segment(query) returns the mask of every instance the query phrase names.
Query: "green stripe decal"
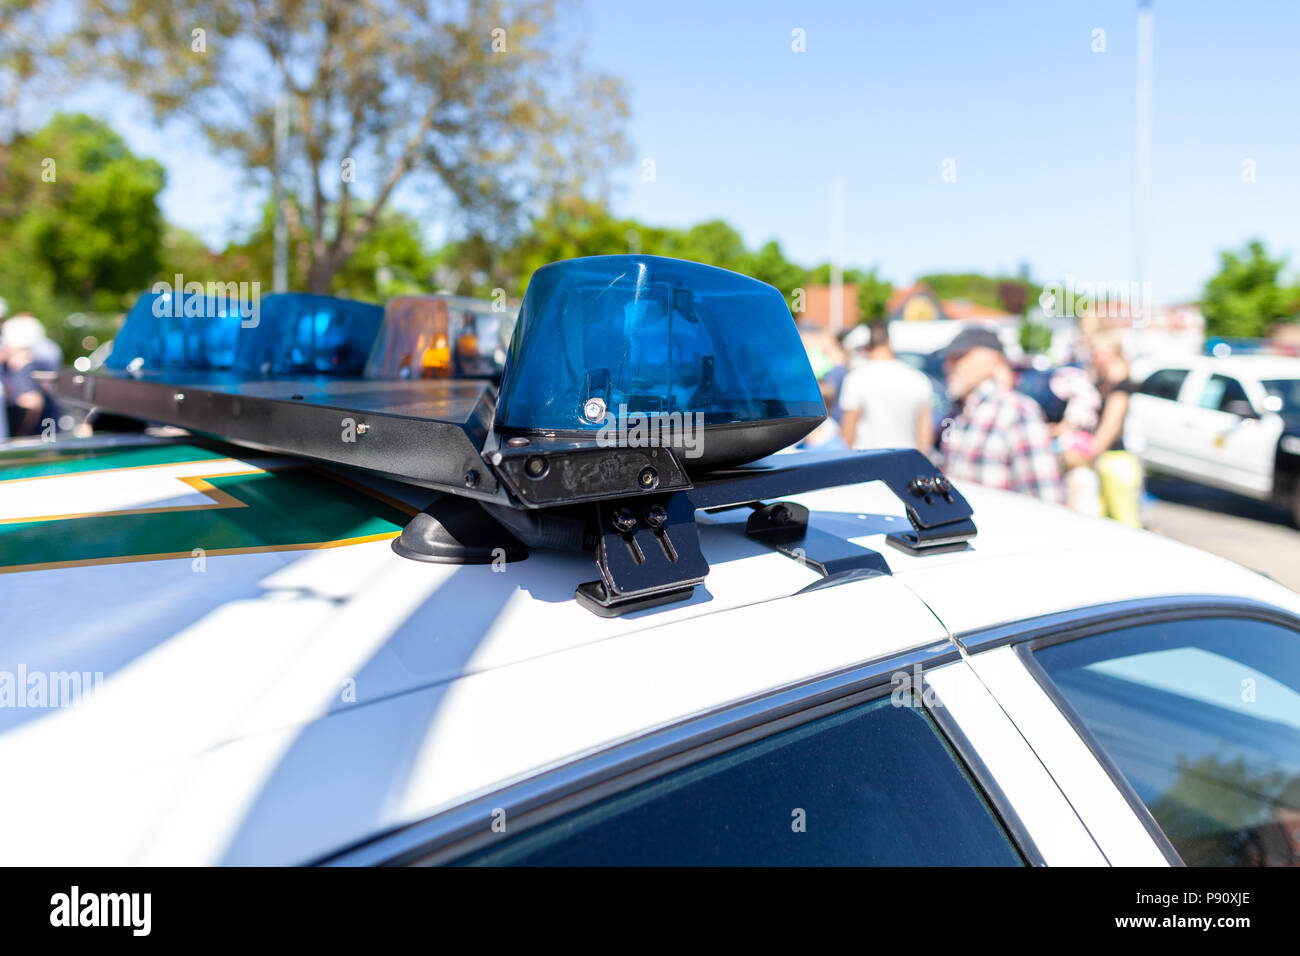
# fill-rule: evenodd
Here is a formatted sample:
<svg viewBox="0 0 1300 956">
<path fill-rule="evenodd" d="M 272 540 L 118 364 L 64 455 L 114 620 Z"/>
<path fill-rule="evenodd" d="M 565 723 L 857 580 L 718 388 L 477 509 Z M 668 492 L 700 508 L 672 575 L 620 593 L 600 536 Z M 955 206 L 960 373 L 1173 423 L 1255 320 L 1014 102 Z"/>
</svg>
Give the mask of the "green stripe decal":
<svg viewBox="0 0 1300 956">
<path fill-rule="evenodd" d="M 350 539 L 399 534 L 410 516 L 359 489 L 352 489 L 304 467 L 274 472 L 260 472 L 205 479 L 248 507 L 218 507 L 201 510 L 94 516 L 0 525 L 0 569 L 84 561 L 90 563 L 138 559 L 151 556 L 229 550 L 268 550 L 312 547 Z"/>
<path fill-rule="evenodd" d="M 76 451 L 17 449 L 0 454 L 0 482 L 21 478 L 44 477 L 113 469 L 226 459 L 229 455 L 222 452 L 187 444 L 169 444 L 165 445 L 149 445 L 111 450 L 94 450 Z M 9 459 L 16 459 L 18 463 L 11 465 L 5 464 Z"/>
</svg>

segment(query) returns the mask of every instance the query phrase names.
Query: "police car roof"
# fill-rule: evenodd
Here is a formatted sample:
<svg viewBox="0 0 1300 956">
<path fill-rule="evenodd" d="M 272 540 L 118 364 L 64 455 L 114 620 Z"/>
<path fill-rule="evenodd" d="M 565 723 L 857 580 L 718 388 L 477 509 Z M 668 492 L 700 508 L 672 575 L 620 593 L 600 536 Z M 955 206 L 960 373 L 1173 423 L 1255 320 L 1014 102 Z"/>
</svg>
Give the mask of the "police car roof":
<svg viewBox="0 0 1300 956">
<path fill-rule="evenodd" d="M 1145 371 L 1153 372 L 1162 368 L 1189 368 L 1204 369 L 1224 374 L 1254 377 L 1264 380 L 1300 378 L 1300 358 L 1268 354 L 1234 354 L 1221 357 L 1213 356 L 1186 357 L 1166 362 L 1147 362 L 1142 366 Z"/>
<path fill-rule="evenodd" d="M 382 540 L 301 554 L 211 556 L 201 576 L 184 559 L 0 575 L 24 658 L 48 670 L 72 669 L 91 652 L 114 662 L 102 691 L 85 706 L 7 725 L 0 747 L 6 766 L 40 768 L 8 793 L 0 831 L 11 862 L 294 863 L 308 861 L 568 762 L 718 708 L 973 630 L 1076 607 L 1159 595 L 1232 594 L 1300 611 L 1300 598 L 1254 573 L 1176 543 L 1009 494 L 968 487 L 982 530 L 970 551 L 914 557 L 884 546 L 884 534 L 905 523 L 898 500 L 876 482 L 792 496 L 812 509 L 817 527 L 882 551 L 893 573 L 798 594 L 819 575 L 743 534 L 743 511 L 699 515 L 701 545 L 714 570 L 689 602 L 616 618 L 595 617 L 573 601 L 572 581 L 590 566 L 585 557 L 541 550 L 501 571 L 486 565 L 456 567 L 407 562 Z M 386 493 L 419 501 L 428 492 L 379 482 Z"/>
</svg>

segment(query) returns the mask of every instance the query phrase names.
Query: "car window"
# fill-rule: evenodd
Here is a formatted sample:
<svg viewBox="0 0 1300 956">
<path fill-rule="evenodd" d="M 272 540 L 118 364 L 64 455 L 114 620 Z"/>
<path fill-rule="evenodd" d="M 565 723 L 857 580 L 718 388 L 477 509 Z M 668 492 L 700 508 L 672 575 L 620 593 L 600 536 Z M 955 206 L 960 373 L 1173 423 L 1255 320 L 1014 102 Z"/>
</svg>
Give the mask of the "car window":
<svg viewBox="0 0 1300 956">
<path fill-rule="evenodd" d="M 888 696 L 775 734 L 665 775 L 654 781 L 503 840 L 461 862 L 493 865 L 919 865 L 1021 865 L 1021 859 L 978 790 L 923 709 L 894 705 Z"/>
<path fill-rule="evenodd" d="M 1218 618 L 1143 625 L 1038 649 L 1035 659 L 1136 792 L 1188 865 L 1292 865 L 1300 863 L 1300 633 L 1258 620 Z"/>
<path fill-rule="evenodd" d="M 1274 410 L 1287 415 L 1300 415 L 1300 379 L 1265 380 L 1262 384 L 1268 395 L 1279 400 L 1282 405 Z"/>
<path fill-rule="evenodd" d="M 1143 394 L 1172 401 L 1177 400 L 1179 393 L 1190 370 L 1182 369 L 1162 369 L 1151 374 L 1142 385 L 1139 391 Z"/>
<path fill-rule="evenodd" d="M 1234 377 L 1215 374 L 1206 383 L 1199 398 L 1198 405 L 1203 408 L 1227 411 L 1229 403 L 1236 402 L 1250 402 L 1243 387 Z"/>
</svg>

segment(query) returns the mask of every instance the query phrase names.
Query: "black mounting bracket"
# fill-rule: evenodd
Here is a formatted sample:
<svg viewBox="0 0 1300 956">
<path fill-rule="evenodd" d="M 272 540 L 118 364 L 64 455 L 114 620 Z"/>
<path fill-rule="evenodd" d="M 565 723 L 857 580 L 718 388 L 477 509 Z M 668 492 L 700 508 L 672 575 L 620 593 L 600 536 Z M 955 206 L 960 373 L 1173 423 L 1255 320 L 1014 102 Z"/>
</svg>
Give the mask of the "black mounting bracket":
<svg viewBox="0 0 1300 956">
<path fill-rule="evenodd" d="M 710 568 L 699 546 L 699 536 L 694 517 L 695 508 L 685 492 L 596 502 L 596 562 L 601 579 L 580 585 L 575 593 L 578 601 L 597 614 L 608 617 L 690 598 L 695 585 L 702 583 Z"/>
<path fill-rule="evenodd" d="M 600 579 L 579 586 L 577 599 L 597 613 L 608 616 L 688 598 L 710 571 L 699 544 L 694 512 L 754 507 L 747 533 L 830 577 L 890 571 L 881 555 L 809 526 L 807 508 L 779 499 L 820 489 L 882 480 L 904 504 L 912 530 L 888 535 L 889 544 L 916 555 L 965 548 L 976 532 L 969 503 L 919 451 L 894 449 L 867 452 L 778 454 L 740 467 L 722 466 L 788 430 L 792 442 L 817 422 L 791 419 L 776 433 L 764 422 L 761 443 L 750 429 L 720 426 L 709 432 L 711 466 L 698 459 L 690 472 L 671 446 L 609 447 L 598 437 L 498 436 L 492 431 L 497 389 L 482 381 L 371 381 L 320 376 L 289 380 L 252 380 L 227 372 L 81 373 L 63 369 L 54 390 L 68 404 L 174 425 L 249 447 L 353 467 L 445 493 L 409 523 L 392 548 L 414 560 L 462 564 L 522 560 L 531 548 L 594 549 Z"/>
<path fill-rule="evenodd" d="M 903 503 L 912 530 L 886 536 L 891 545 L 917 555 L 964 549 L 976 532 L 969 504 L 924 455 L 911 449 L 831 455 L 781 455 L 748 466 L 709 473 L 694 480 L 692 489 L 663 494 L 631 496 L 596 502 L 596 562 L 602 577 L 577 588 L 578 601 L 604 617 L 686 599 L 710 570 L 700 550 L 694 514 L 697 509 L 754 508 L 746 523 L 746 534 L 820 572 L 824 578 L 891 573 L 884 555 L 810 526 L 808 508 L 794 502 L 770 499 L 811 490 L 881 480 Z"/>
<path fill-rule="evenodd" d="M 825 577 L 850 571 L 870 571 L 883 574 L 891 574 L 887 563 L 879 552 L 862 547 L 842 538 L 809 526 L 809 510 L 796 502 L 778 501 L 770 504 L 757 505 L 745 524 L 747 536 L 766 544 L 773 549 L 815 570 Z"/>
<path fill-rule="evenodd" d="M 829 455 L 786 455 L 773 457 L 749 467 L 698 479 L 691 495 L 697 506 L 716 511 L 747 505 L 756 509 L 745 524 L 747 535 L 820 572 L 826 578 L 851 572 L 891 573 L 882 554 L 809 526 L 808 508 L 785 500 L 764 505 L 763 500 L 817 489 L 880 480 L 900 499 L 913 530 L 886 535 L 888 543 L 915 556 L 967 549 L 976 532 L 969 503 L 922 453 L 914 450 L 889 450 Z"/>
</svg>

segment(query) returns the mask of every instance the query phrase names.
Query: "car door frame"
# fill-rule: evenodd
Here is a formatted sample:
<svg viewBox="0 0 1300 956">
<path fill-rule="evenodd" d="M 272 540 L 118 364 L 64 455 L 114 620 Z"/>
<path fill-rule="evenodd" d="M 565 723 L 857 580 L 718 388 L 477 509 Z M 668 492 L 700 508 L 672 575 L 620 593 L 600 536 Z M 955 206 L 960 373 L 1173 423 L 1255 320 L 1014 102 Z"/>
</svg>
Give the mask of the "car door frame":
<svg viewBox="0 0 1300 956">
<path fill-rule="evenodd" d="M 1273 496 L 1273 469 L 1278 441 L 1282 431 L 1281 418 L 1262 412 L 1262 388 L 1257 381 L 1237 373 L 1210 368 L 1203 388 L 1217 376 L 1235 382 L 1251 407 L 1253 415 L 1245 416 L 1220 408 L 1208 409 L 1198 406 L 1202 421 L 1215 434 L 1206 453 L 1212 475 L 1222 487 L 1240 494 L 1266 500 Z"/>
<path fill-rule="evenodd" d="M 1130 398 L 1129 420 L 1126 424 L 1125 441 L 1143 460 L 1159 467 L 1172 466 L 1170 459 L 1177 451 L 1169 443 L 1170 437 L 1177 435 L 1178 428 L 1170 427 L 1177 424 L 1180 429 L 1184 410 L 1181 406 L 1179 399 L 1188 381 L 1195 373 L 1195 369 L 1189 364 L 1167 363 L 1156 367 L 1140 382 Z M 1150 394 L 1144 390 L 1152 378 L 1164 372 L 1183 372 L 1177 395 L 1171 398 Z"/>
<path fill-rule="evenodd" d="M 1076 609 L 953 636 L 974 668 L 1080 814 L 1099 847 L 1112 863 L 1140 865 L 1153 847 L 1172 866 L 1184 866 L 1181 857 L 1120 769 L 1035 659 L 1034 652 L 1040 648 L 1139 625 L 1211 617 L 1231 617 L 1267 621 L 1300 633 L 1300 617 L 1279 607 L 1251 599 L 1216 595 L 1192 595 L 1138 599 Z M 1136 822 L 1150 839 L 1149 847 L 1126 842 L 1125 833 L 1131 837 Z M 1049 701 L 1057 718 L 1044 719 L 1043 700 Z M 1123 798 L 1123 808 L 1114 802 L 1115 793 Z"/>
</svg>

